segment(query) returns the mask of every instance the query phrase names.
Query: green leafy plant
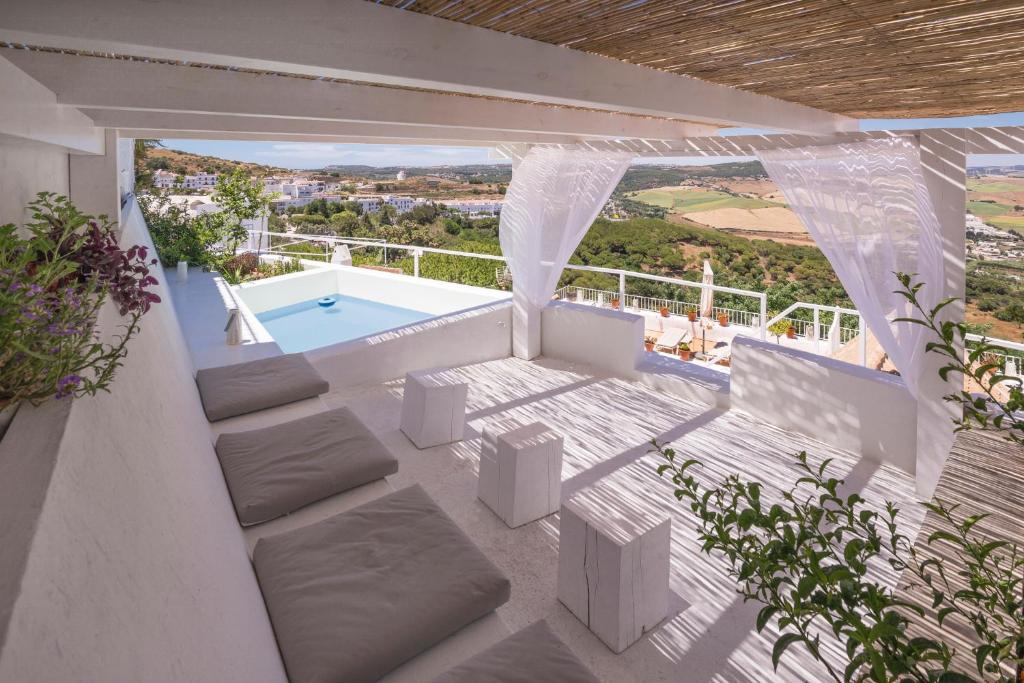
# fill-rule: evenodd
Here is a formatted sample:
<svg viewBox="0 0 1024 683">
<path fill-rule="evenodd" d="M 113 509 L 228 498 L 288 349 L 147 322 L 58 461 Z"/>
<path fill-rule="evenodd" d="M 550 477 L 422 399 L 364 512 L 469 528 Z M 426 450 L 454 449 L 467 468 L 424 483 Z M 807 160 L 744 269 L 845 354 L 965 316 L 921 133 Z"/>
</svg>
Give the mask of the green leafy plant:
<svg viewBox="0 0 1024 683">
<path fill-rule="evenodd" d="M 944 299 L 931 309 L 925 309 L 917 295 L 924 285 L 913 282 L 912 276 L 900 273 L 897 277 L 902 287 L 897 293 L 906 298 L 920 317 L 902 318 L 898 320 L 925 327 L 933 333 L 934 339 L 926 344 L 927 351 L 938 354 L 946 359 L 946 364 L 938 371 L 943 380 L 960 375 L 973 379 L 982 388 L 983 396 L 973 395 L 965 389 L 946 395 L 945 400 L 959 404 L 963 411 L 963 417 L 956 421 L 956 430 L 960 431 L 976 427 L 984 429 L 992 428 L 1005 431 L 1006 439 L 1024 445 L 1024 395 L 1021 378 L 1001 374 L 1003 369 L 993 358 L 1001 349 L 984 339 L 978 344 L 968 343 L 967 336 L 973 329 L 966 322 L 943 319 L 943 311 L 958 299 L 954 298 Z M 1000 400 L 997 396 L 999 386 L 1007 388 L 1008 399 Z"/>
<path fill-rule="evenodd" d="M 42 192 L 30 205 L 33 220 L 23 227 L 27 237 L 21 237 L 15 225 L 0 226 L 0 408 L 23 401 L 37 403 L 49 397 L 78 396 L 108 389 L 127 352 L 127 343 L 138 331 L 141 318 L 160 298 L 148 288 L 158 283 L 148 270 L 155 260 L 149 260 L 146 247 L 135 246 L 123 251 L 118 244 L 111 223 L 80 213 L 66 197 Z M 102 341 L 94 327 L 101 308 L 109 301 L 125 321 L 112 343 Z"/>
<path fill-rule="evenodd" d="M 782 319 L 766 327 L 768 332 L 775 336 L 778 343 L 782 336 L 786 335 L 791 325 L 790 321 L 786 319 Z M 769 318 L 773 317 L 777 314 L 770 313 Z"/>
<path fill-rule="evenodd" d="M 801 647 L 824 666 L 833 681 L 919 682 L 956 683 L 980 678 L 1012 682 L 1024 663 L 1024 612 L 1021 596 L 1024 585 L 1024 555 L 1016 544 L 979 535 L 975 528 L 987 515 L 962 515 L 957 507 L 938 500 L 925 505 L 945 527 L 931 534 L 920 547 L 899 531 L 899 507 L 888 501 L 881 512 L 871 508 L 857 493 L 842 494 L 843 481 L 828 475 L 829 459 L 815 466 L 803 451 L 797 457 L 795 486 L 781 493 L 767 492 L 762 484 L 733 475 L 716 484 L 703 484 L 696 476 L 699 460 L 682 458 L 672 447 L 651 442 L 663 461 L 657 474 L 671 478 L 675 496 L 699 519 L 698 531 L 702 552 L 724 558 L 743 598 L 762 603 L 755 625 L 760 632 L 772 624 L 777 632 L 772 653 L 774 667 L 791 646 Z M 916 297 L 921 288 L 904 275 L 898 275 L 904 294 L 923 319 L 913 321 L 930 327 L 940 341 L 928 342 L 928 351 L 950 358 L 941 376 L 959 373 L 980 377 L 969 354 L 965 362 L 955 344 L 966 333 L 964 325 L 940 320 L 939 315 L 951 300 L 925 311 Z M 970 395 L 954 394 L 947 398 L 965 404 L 964 420 L 957 427 L 1001 428 L 1018 443 L 1021 424 L 1013 403 L 1001 403 L 990 392 L 981 403 Z M 953 646 L 928 634 L 949 626 L 952 619 L 966 625 L 976 638 L 970 649 L 977 672 L 958 670 Z M 902 577 L 909 588 L 923 590 L 931 599 L 930 610 L 899 597 L 891 587 L 874 579 L 874 573 L 885 565 Z M 1019 387 L 1011 401 L 1019 401 Z"/>
</svg>

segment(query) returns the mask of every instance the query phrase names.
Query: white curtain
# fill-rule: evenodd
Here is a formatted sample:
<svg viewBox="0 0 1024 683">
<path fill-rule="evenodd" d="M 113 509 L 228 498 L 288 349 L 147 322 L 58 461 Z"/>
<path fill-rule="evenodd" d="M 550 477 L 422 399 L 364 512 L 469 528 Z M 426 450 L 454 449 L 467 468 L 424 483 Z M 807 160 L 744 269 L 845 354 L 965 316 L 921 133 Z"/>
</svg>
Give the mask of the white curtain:
<svg viewBox="0 0 1024 683">
<path fill-rule="evenodd" d="M 922 174 L 918 143 L 911 137 L 895 137 L 846 144 L 762 151 L 758 155 L 769 174 L 833 266 L 844 287 L 916 398 L 924 354 L 925 328 L 914 324 L 893 322 L 894 318 L 914 316 L 906 300 L 893 292 L 899 288 L 894 272 L 913 273 L 916 280 L 926 284 L 918 294 L 927 308 L 937 303 L 945 286 L 940 227 Z"/>
<path fill-rule="evenodd" d="M 514 299 L 537 312 L 550 301 L 564 267 L 632 161 L 631 153 L 598 151 L 576 148 L 533 147 L 515 165 L 500 217 L 499 240 L 512 276 Z M 532 357 L 539 353 L 539 323 L 536 323 L 537 338 L 529 352 L 516 352 L 520 357 Z"/>
</svg>

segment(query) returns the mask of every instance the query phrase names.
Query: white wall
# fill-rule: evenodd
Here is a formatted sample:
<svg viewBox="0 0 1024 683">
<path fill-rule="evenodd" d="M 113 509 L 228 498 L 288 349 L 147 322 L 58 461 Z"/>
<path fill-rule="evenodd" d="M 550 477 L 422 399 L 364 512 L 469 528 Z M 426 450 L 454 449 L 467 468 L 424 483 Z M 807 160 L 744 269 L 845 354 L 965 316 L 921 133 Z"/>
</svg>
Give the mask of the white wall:
<svg viewBox="0 0 1024 683">
<path fill-rule="evenodd" d="M 900 378 L 821 356 L 743 337 L 738 337 L 732 342 L 730 400 L 732 408 L 743 411 L 778 427 L 807 435 L 839 448 L 898 466 L 911 474 L 915 472 L 916 450 L 917 405 Z"/>
<path fill-rule="evenodd" d="M 512 310 L 510 302 L 497 302 L 466 311 L 418 323 L 370 337 L 337 344 L 306 352 L 307 357 L 334 388 L 381 382 L 402 377 L 409 371 L 437 367 L 452 367 L 505 358 L 511 355 Z"/>
<path fill-rule="evenodd" d="M 643 338 L 644 330 L 644 319 L 639 315 L 606 309 L 584 306 L 567 302 L 557 301 L 549 304 L 542 310 L 542 355 L 574 362 L 584 363 L 621 376 L 632 377 L 644 354 Z"/>
<path fill-rule="evenodd" d="M 0 144 L 0 224 L 14 223 L 19 225 L 29 218 L 23 207 L 41 191 L 49 191 L 68 195 L 68 154 L 63 148 L 37 143 L 2 140 Z"/>
<path fill-rule="evenodd" d="M 489 303 L 509 299 L 509 294 L 500 291 L 449 283 L 355 267 L 309 261 L 304 262 L 313 267 L 306 271 L 268 280 L 242 284 L 237 288 L 238 296 L 255 314 L 332 294 L 340 294 L 437 315 L 454 312 Z"/>
<path fill-rule="evenodd" d="M 286 681 L 264 605 L 211 443 L 211 433 L 200 406 L 187 354 L 170 300 L 163 301 L 144 318 L 141 335 L 134 340 L 110 393 L 73 402 L 44 504 L 40 512 L 25 573 L 0 656 L 0 680 L 4 683 L 39 681 L 155 682 L 164 681 Z M 118 321 L 108 309 L 100 321 L 107 333 Z M 125 242 L 141 242 L 137 223 L 129 227 Z M 167 298 L 167 287 L 161 286 L 158 293 Z"/>
</svg>

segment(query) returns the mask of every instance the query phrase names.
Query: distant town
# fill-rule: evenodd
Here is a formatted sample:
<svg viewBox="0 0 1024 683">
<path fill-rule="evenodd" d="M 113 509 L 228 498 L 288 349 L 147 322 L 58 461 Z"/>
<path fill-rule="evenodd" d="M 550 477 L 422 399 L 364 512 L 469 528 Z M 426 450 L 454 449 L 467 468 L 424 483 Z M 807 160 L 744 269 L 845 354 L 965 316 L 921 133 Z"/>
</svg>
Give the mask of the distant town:
<svg viewBox="0 0 1024 683">
<path fill-rule="evenodd" d="M 359 204 L 361 213 L 377 213 L 385 206 L 393 206 L 398 213 L 407 213 L 417 206 L 433 203 L 472 217 L 487 217 L 500 215 L 503 199 L 445 198 L 430 198 L 396 194 L 382 194 L 375 191 L 382 183 L 355 183 L 341 180 L 330 181 L 319 178 L 314 174 L 297 174 L 290 176 L 268 176 L 257 179 L 262 183 L 265 193 L 272 196 L 271 205 L 276 214 L 294 213 L 318 199 L 329 202 L 355 202 Z M 157 169 L 153 175 L 153 187 L 190 199 L 190 209 L 201 212 L 201 204 L 211 204 L 210 210 L 217 210 L 208 195 L 215 187 L 219 174 L 206 172 L 185 175 Z M 441 180 L 425 179 L 422 184 L 428 188 L 438 188 Z M 406 181 L 406 172 L 400 171 L 395 174 L 395 181 Z"/>
</svg>

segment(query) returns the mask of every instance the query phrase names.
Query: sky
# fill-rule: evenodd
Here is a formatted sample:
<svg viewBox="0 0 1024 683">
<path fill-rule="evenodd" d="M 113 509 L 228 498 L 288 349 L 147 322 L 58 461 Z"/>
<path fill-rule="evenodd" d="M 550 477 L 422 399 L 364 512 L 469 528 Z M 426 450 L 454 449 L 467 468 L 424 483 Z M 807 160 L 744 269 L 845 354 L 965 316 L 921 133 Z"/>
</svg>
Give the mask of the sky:
<svg viewBox="0 0 1024 683">
<path fill-rule="evenodd" d="M 461 165 L 502 163 L 500 159 L 492 158 L 487 148 L 356 144 L 187 140 L 167 139 L 162 142 L 168 148 L 234 160 L 298 169 L 319 168 L 329 165 L 365 165 L 379 167 Z M 1024 112 L 1003 114 L 935 119 L 861 120 L 861 131 L 946 127 L 1024 126 Z M 639 159 L 636 163 L 698 165 L 742 160 L 737 157 L 721 158 L 680 157 Z M 988 155 L 969 158 L 969 166 L 991 166 L 1024 164 L 1024 155 Z M 723 131 L 724 135 L 763 133 L 768 131 L 737 128 Z"/>
</svg>

